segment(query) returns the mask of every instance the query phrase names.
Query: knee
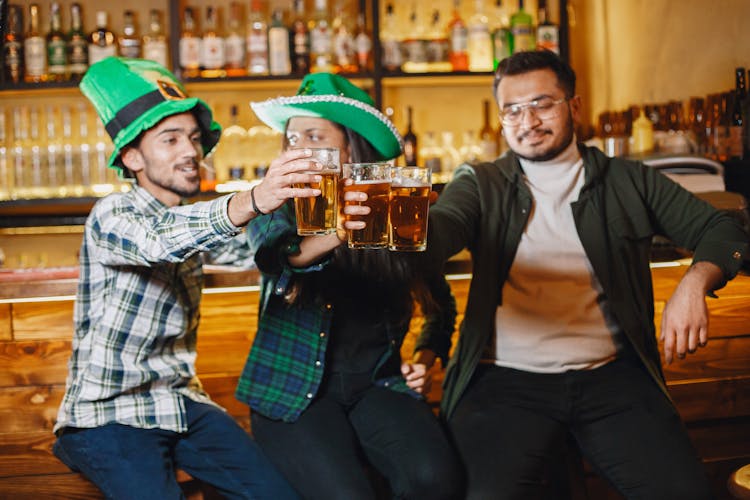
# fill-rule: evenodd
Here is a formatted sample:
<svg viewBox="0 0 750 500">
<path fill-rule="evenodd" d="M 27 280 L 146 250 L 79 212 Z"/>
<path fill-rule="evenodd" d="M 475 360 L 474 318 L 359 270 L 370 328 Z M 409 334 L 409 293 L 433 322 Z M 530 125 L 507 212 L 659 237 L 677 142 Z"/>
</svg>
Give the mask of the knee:
<svg viewBox="0 0 750 500">
<path fill-rule="evenodd" d="M 455 500 L 464 498 L 465 482 L 463 470 L 458 462 L 450 461 L 439 464 L 419 464 L 415 467 L 411 468 L 409 476 L 405 482 L 403 491 L 394 491 L 396 498 L 417 499 L 428 498 L 432 500 Z"/>
</svg>

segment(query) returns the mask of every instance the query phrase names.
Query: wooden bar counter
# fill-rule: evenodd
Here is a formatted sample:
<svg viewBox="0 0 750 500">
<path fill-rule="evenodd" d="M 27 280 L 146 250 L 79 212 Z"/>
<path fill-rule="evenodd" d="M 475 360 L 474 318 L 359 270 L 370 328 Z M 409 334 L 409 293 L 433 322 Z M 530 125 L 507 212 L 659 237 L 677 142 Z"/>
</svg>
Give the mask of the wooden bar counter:
<svg viewBox="0 0 750 500">
<path fill-rule="evenodd" d="M 98 496 L 96 489 L 76 474 L 72 474 L 51 453 L 56 412 L 64 391 L 73 328 L 72 319 L 77 270 L 72 268 L 46 272 L 52 279 L 33 275 L 0 282 L 0 498 L 90 498 Z M 710 476 L 718 498 L 730 498 L 725 485 L 730 472 L 750 461 L 750 289 L 750 276 L 740 275 L 719 292 L 720 299 L 707 299 L 711 314 L 708 346 L 682 360 L 665 367 L 669 388 Z M 197 369 L 206 391 L 249 431 L 248 408 L 233 398 L 234 389 L 256 329 L 258 308 L 258 273 L 254 271 L 230 272 L 209 267 L 202 305 L 198 344 Z M 686 268 L 687 262 L 675 261 L 652 266 L 658 327 L 663 307 Z M 458 303 L 459 322 L 463 316 L 471 275 L 459 273 L 467 270 L 467 265 L 457 264 L 450 269 L 450 282 Z M 589 472 L 579 498 L 603 499 L 619 498 L 604 481 Z M 405 358 L 410 355 L 421 318 L 416 316 L 403 350 Z M 440 384 L 436 382 L 428 400 L 436 405 L 440 396 Z M 202 493 L 194 491 L 192 498 L 201 498 Z M 435 375 L 440 381 L 442 371 Z"/>
</svg>

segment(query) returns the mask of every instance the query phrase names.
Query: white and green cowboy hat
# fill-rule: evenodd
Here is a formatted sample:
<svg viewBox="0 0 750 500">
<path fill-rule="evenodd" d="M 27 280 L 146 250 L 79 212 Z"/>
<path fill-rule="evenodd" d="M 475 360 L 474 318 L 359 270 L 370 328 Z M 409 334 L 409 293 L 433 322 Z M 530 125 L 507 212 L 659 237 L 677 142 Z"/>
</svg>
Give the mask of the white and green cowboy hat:
<svg viewBox="0 0 750 500">
<path fill-rule="evenodd" d="M 384 114 L 374 107 L 373 101 L 366 92 L 339 75 L 328 73 L 312 73 L 305 76 L 296 95 L 291 97 L 280 97 L 250 104 L 259 119 L 272 128 L 283 133 L 289 119 L 296 116 L 323 118 L 347 127 L 358 133 L 371 144 L 383 161 L 398 157 L 402 151 L 402 138 L 393 124 Z"/>
<path fill-rule="evenodd" d="M 108 163 L 110 167 L 119 169 L 122 176 L 125 172 L 120 157 L 121 149 L 129 144 L 143 132 L 155 126 L 166 117 L 192 110 L 201 129 L 201 141 L 204 154 L 208 154 L 218 142 L 221 132 L 221 126 L 213 120 L 211 111 L 206 103 L 196 97 L 188 97 L 184 88 L 172 73 L 159 64 L 150 60 L 109 57 L 92 65 L 85 74 L 80 84 L 80 90 L 89 99 L 113 141 L 114 149 Z"/>
</svg>

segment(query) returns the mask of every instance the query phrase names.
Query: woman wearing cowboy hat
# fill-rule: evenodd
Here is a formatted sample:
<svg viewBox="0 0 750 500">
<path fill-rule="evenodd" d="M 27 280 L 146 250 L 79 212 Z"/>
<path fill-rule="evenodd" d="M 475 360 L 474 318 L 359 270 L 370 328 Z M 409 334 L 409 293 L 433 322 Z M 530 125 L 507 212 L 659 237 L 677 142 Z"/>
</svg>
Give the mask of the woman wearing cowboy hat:
<svg viewBox="0 0 750 500">
<path fill-rule="evenodd" d="M 263 277 L 258 331 L 237 388 L 237 397 L 251 407 L 253 433 L 259 444 L 301 495 L 307 498 L 334 499 L 375 499 L 376 491 L 366 471 L 374 469 L 386 479 L 394 498 L 442 499 L 460 497 L 461 469 L 440 425 L 422 396 L 429 387 L 429 369 L 436 356 L 447 359 L 456 314 L 455 303 L 443 276 L 423 277 L 417 272 L 408 255 L 384 250 L 350 250 L 338 234 L 299 237 L 292 203 L 288 203 L 273 214 L 256 218 L 248 225 L 248 237 Z M 251 104 L 255 112 L 268 125 L 284 133 L 284 150 L 302 147 L 338 147 L 342 163 L 388 160 L 400 155 L 403 141 L 392 123 L 372 105 L 369 95 L 342 77 L 325 73 L 306 75 L 296 96 Z M 401 362 L 400 349 L 410 322 L 414 297 L 418 298 L 426 316 L 423 332 L 435 332 L 431 345 L 420 338 L 413 361 Z M 348 205 L 346 214 L 355 216 L 362 207 Z M 361 223 L 347 221 L 350 230 Z"/>
</svg>

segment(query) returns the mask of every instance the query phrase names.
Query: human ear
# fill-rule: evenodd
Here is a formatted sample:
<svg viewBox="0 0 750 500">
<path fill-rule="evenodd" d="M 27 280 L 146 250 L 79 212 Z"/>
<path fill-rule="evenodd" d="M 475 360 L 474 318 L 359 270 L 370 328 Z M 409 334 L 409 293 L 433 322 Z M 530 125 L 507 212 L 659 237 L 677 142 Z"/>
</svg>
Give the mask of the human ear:
<svg viewBox="0 0 750 500">
<path fill-rule="evenodd" d="M 143 170 L 143 158 L 139 150 L 135 148 L 129 147 L 125 147 L 121 152 L 121 159 L 123 164 L 131 171 L 136 172 Z"/>
</svg>

